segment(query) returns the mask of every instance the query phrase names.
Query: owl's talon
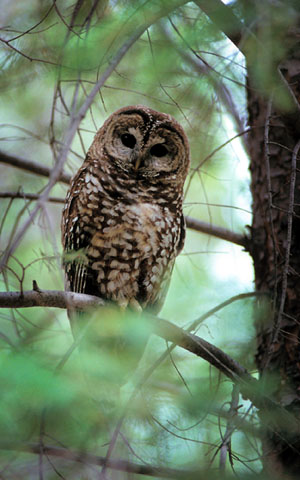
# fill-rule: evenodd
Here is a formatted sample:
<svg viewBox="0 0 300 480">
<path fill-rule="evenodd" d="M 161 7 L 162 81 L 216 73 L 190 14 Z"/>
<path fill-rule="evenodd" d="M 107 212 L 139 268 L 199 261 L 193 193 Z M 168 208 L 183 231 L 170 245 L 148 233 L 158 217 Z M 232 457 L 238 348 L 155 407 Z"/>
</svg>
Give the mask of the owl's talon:
<svg viewBox="0 0 300 480">
<path fill-rule="evenodd" d="M 133 298 L 129 300 L 125 299 L 118 301 L 118 305 L 121 311 L 122 312 L 123 312 L 129 307 L 131 307 L 134 311 L 138 313 L 142 313 L 143 310 L 141 306 L 137 300 Z"/>
<path fill-rule="evenodd" d="M 118 301 L 118 305 L 121 311 L 124 312 L 126 309 L 128 305 L 129 301 L 125 299 L 121 301 Z"/>
<path fill-rule="evenodd" d="M 130 300 L 129 304 L 132 309 L 138 313 L 142 313 L 143 310 L 141 306 L 137 300 L 133 298 L 133 299 Z"/>
</svg>

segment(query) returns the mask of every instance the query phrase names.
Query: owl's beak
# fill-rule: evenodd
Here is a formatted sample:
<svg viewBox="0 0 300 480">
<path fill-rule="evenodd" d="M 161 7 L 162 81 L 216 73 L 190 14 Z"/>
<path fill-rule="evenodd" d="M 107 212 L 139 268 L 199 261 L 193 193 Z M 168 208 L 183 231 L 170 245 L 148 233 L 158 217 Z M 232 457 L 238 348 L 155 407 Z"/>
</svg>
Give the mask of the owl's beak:
<svg viewBox="0 0 300 480">
<path fill-rule="evenodd" d="M 138 145 L 136 145 L 133 150 L 131 156 L 132 163 L 134 167 L 134 169 L 136 172 L 139 168 L 142 162 L 142 157 L 141 157 Z"/>
<path fill-rule="evenodd" d="M 134 170 L 137 171 L 139 169 L 142 159 L 139 157 L 138 156 L 134 163 Z"/>
</svg>

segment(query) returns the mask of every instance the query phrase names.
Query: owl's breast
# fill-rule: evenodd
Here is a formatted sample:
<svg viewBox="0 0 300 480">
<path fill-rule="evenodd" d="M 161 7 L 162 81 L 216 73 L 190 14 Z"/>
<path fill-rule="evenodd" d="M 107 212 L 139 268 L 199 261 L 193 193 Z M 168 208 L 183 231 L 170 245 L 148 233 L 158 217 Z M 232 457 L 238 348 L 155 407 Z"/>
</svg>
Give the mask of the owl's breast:
<svg viewBox="0 0 300 480">
<path fill-rule="evenodd" d="M 129 204 L 118 202 L 111 203 L 108 199 L 104 199 L 93 211 L 85 227 L 93 232 L 86 254 L 89 260 L 90 269 L 98 288 L 99 294 L 122 305 L 137 302 L 143 306 L 154 303 L 160 289 L 160 285 L 168 271 L 171 270 L 177 253 L 177 247 L 180 235 L 180 225 L 167 208 L 144 202 Z"/>
</svg>

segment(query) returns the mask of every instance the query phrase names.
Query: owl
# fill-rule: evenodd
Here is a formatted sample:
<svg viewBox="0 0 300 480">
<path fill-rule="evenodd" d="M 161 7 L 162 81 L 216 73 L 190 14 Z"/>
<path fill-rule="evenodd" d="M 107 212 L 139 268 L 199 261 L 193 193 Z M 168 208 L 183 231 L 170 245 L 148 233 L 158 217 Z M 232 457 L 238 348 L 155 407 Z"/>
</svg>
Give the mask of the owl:
<svg viewBox="0 0 300 480">
<path fill-rule="evenodd" d="M 73 178 L 67 195 L 62 218 L 62 240 L 64 252 L 64 266 L 66 278 L 66 290 L 94 295 L 115 303 L 123 309 L 127 307 L 140 311 L 146 309 L 156 314 L 162 306 L 170 279 L 175 259 L 184 246 L 185 224 L 182 210 L 183 188 L 189 167 L 189 144 L 183 129 L 177 121 L 168 114 L 158 112 L 142 105 L 121 108 L 111 115 L 97 132 L 83 164 Z"/>
</svg>

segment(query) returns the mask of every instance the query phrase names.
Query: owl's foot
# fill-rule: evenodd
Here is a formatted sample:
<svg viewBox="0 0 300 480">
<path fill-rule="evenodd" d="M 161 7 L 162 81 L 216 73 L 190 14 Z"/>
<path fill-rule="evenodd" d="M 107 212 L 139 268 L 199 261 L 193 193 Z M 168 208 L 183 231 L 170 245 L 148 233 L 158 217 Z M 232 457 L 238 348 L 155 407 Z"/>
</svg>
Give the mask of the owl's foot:
<svg viewBox="0 0 300 480">
<path fill-rule="evenodd" d="M 141 306 L 137 300 L 133 298 L 133 299 L 130 300 L 129 305 L 134 311 L 138 313 L 142 313 L 143 310 Z"/>
<path fill-rule="evenodd" d="M 138 313 L 142 313 L 143 310 L 141 306 L 137 300 L 133 298 L 131 299 L 124 299 L 120 301 L 118 301 L 118 304 L 122 312 L 123 311 L 125 311 L 129 306 L 133 310 Z"/>
</svg>

